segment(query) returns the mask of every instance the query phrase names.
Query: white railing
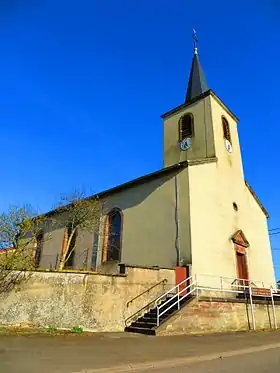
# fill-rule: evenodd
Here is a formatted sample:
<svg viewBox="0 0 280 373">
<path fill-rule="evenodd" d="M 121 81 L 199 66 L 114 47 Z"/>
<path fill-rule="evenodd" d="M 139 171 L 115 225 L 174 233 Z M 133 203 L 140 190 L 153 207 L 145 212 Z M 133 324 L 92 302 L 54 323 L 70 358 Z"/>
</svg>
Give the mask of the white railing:
<svg viewBox="0 0 280 373">
<path fill-rule="evenodd" d="M 180 302 L 188 296 L 192 294 L 196 289 L 195 286 L 192 290 L 193 284 L 191 284 L 180 290 L 178 287 L 178 292 L 171 298 L 170 298 L 165 302 L 159 306 L 157 306 L 157 324 L 159 327 L 160 316 L 164 315 L 166 312 L 176 305 L 178 306 L 178 311 L 180 308 Z M 172 304 L 167 307 L 169 308 L 164 308 L 169 302 L 170 304 L 173 299 L 176 301 L 172 303 Z M 183 296 L 179 296 L 184 292 L 186 292 Z M 165 309 L 163 309 L 161 313 L 161 310 L 163 308 Z"/>
<path fill-rule="evenodd" d="M 219 286 L 221 289 L 230 289 L 233 284 L 237 282 L 237 283 L 246 284 L 250 284 L 255 287 L 260 288 L 271 288 L 272 284 L 265 283 L 264 281 L 255 279 L 242 279 L 234 277 L 221 276 L 217 276 L 208 274 L 197 274 L 199 275 L 195 275 L 195 280 L 200 284 L 205 283 L 209 285 L 211 282 L 215 284 L 219 284 Z M 214 286 L 215 289 L 218 286 Z"/>
<path fill-rule="evenodd" d="M 155 302 L 157 314 L 157 326 L 160 326 L 160 318 L 174 306 L 179 310 L 181 306 L 182 300 L 194 294 L 198 298 L 200 293 L 204 292 L 219 292 L 224 299 L 225 293 L 232 294 L 243 294 L 250 302 L 251 314 L 253 330 L 255 330 L 256 326 L 253 300 L 254 296 L 262 297 L 266 299 L 270 297 L 273 312 L 274 328 L 277 329 L 277 320 L 275 308 L 275 296 L 280 300 L 280 293 L 278 289 L 273 289 L 273 287 L 266 288 L 264 282 L 255 280 L 248 280 L 236 278 L 224 277 L 220 277 L 209 275 L 201 275 L 193 277 L 191 276 L 181 282 L 165 293 L 160 296 Z M 211 277 L 216 280 L 214 283 L 219 283 L 220 286 L 205 286 L 200 283 L 201 277 Z M 261 284 L 262 286 L 257 287 L 257 284 Z M 162 302 L 162 300 L 168 298 L 166 301 Z M 263 292 L 259 291 L 263 288 Z M 167 296 L 172 295 L 171 298 Z"/>
<path fill-rule="evenodd" d="M 192 276 L 189 276 L 189 277 L 185 279 L 175 286 L 163 294 L 158 298 L 157 299 L 157 303 L 162 299 L 166 297 L 170 294 L 175 293 L 173 292 L 177 293 L 179 288 L 180 287 L 185 283 L 187 284 L 192 278 Z"/>
</svg>

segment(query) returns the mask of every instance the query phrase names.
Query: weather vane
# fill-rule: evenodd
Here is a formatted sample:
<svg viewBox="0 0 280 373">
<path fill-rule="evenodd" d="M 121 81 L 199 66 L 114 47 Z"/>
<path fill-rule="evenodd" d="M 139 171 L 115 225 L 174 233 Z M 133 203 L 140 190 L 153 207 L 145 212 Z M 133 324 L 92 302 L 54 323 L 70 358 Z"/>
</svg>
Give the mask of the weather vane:
<svg viewBox="0 0 280 373">
<path fill-rule="evenodd" d="M 197 36 L 196 31 L 197 30 L 193 29 L 193 33 L 194 47 L 194 53 L 196 54 L 198 53 L 198 49 L 197 46 L 198 40 Z"/>
</svg>

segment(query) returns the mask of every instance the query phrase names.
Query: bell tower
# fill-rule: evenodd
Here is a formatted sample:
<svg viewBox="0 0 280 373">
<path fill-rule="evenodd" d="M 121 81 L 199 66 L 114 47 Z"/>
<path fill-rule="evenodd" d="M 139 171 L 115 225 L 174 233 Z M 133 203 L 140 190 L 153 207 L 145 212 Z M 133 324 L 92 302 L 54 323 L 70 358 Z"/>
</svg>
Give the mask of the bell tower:
<svg viewBox="0 0 280 373">
<path fill-rule="evenodd" d="M 243 179 L 243 171 L 237 131 L 237 126 L 238 119 L 230 110 L 216 95 L 208 86 L 200 61 L 198 51 L 197 38 L 195 31 L 193 35 L 194 43 L 193 57 L 185 99 L 184 103 L 162 115 L 164 126 L 164 168 L 183 161 L 202 163 L 215 159 L 220 158 L 224 159 L 228 165 L 232 165 L 234 161 L 236 166 L 239 170 L 240 175 Z"/>
<path fill-rule="evenodd" d="M 201 66 L 198 54 L 197 39 L 195 30 L 193 35 L 194 43 L 194 47 L 192 63 L 185 100 L 183 104 L 173 109 L 162 115 L 164 123 L 164 167 L 170 166 L 176 163 L 188 160 L 201 159 L 215 157 L 214 137 L 211 110 L 211 102 L 210 95 L 211 91 L 208 87 L 204 73 Z"/>
<path fill-rule="evenodd" d="M 194 32 L 194 49 L 187 90 L 184 103 L 162 115 L 164 126 L 164 168 L 183 162 L 185 167 L 178 177 L 178 184 L 180 212 L 189 218 L 189 226 L 181 230 L 181 237 L 186 231 L 190 238 L 190 261 L 192 274 L 208 274 L 235 278 L 240 275 L 237 271 L 239 257 L 233 242 L 233 238 L 236 233 L 242 231 L 250 244 L 246 249 L 246 253 L 249 265 L 247 274 L 251 278 L 257 278 L 259 274 L 273 283 L 274 275 L 266 219 L 268 215 L 253 191 L 245 182 L 237 127 L 238 119 L 233 113 L 208 86 L 200 63 L 198 51 L 196 34 Z M 181 242 L 182 253 L 186 245 Z"/>
</svg>

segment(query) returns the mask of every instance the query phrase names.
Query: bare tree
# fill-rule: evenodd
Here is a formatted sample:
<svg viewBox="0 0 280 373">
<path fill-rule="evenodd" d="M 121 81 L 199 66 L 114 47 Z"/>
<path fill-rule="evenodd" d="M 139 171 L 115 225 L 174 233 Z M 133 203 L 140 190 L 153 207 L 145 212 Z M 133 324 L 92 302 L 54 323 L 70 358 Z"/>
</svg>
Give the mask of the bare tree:
<svg viewBox="0 0 280 373">
<path fill-rule="evenodd" d="M 0 217 L 0 292 L 11 290 L 13 286 L 21 281 L 25 276 L 26 271 L 34 269 L 35 262 L 34 262 L 36 246 L 36 238 L 43 228 L 45 218 L 41 216 L 37 216 L 36 212 L 29 205 L 25 205 L 21 207 L 15 206 L 10 207 L 7 212 L 1 214 Z"/>
<path fill-rule="evenodd" d="M 63 246 L 60 258 L 58 270 L 62 270 L 69 259 L 76 249 L 76 238 L 78 231 L 81 232 L 85 231 L 92 233 L 97 232 L 99 228 L 100 219 L 102 208 L 100 200 L 95 197 L 85 198 L 84 192 L 76 191 L 72 193 L 62 197 L 59 206 L 57 217 L 52 218 L 52 220 L 59 219 L 59 225 L 66 227 Z"/>
</svg>

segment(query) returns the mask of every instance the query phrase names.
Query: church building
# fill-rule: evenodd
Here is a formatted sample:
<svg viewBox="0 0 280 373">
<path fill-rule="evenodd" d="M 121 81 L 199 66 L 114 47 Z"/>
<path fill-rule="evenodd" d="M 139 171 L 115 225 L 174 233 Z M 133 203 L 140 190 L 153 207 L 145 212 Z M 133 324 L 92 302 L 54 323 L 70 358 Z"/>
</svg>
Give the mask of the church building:
<svg viewBox="0 0 280 373">
<path fill-rule="evenodd" d="M 267 223 L 268 213 L 244 177 L 238 133 L 238 118 L 208 86 L 199 59 L 197 45 L 195 46 L 186 95 L 183 103 L 162 115 L 164 138 L 164 164 L 162 169 L 98 194 L 105 207 L 100 220 L 99 234 L 84 233 L 78 236 L 77 249 L 73 259 L 72 268 L 80 269 L 84 262 L 87 269 L 112 272 L 118 269 L 119 264 L 134 266 L 171 268 L 184 266 L 192 276 L 203 274 L 213 276 L 261 280 L 267 286 L 276 285 Z M 52 239 L 45 242 L 41 248 L 40 268 L 54 268 L 62 246 L 65 227 L 52 232 Z M 114 241 L 114 250 L 111 250 L 112 241 L 111 236 Z M 82 256 L 87 249 L 87 256 Z M 111 231 L 104 234 L 106 229 Z"/>
</svg>

